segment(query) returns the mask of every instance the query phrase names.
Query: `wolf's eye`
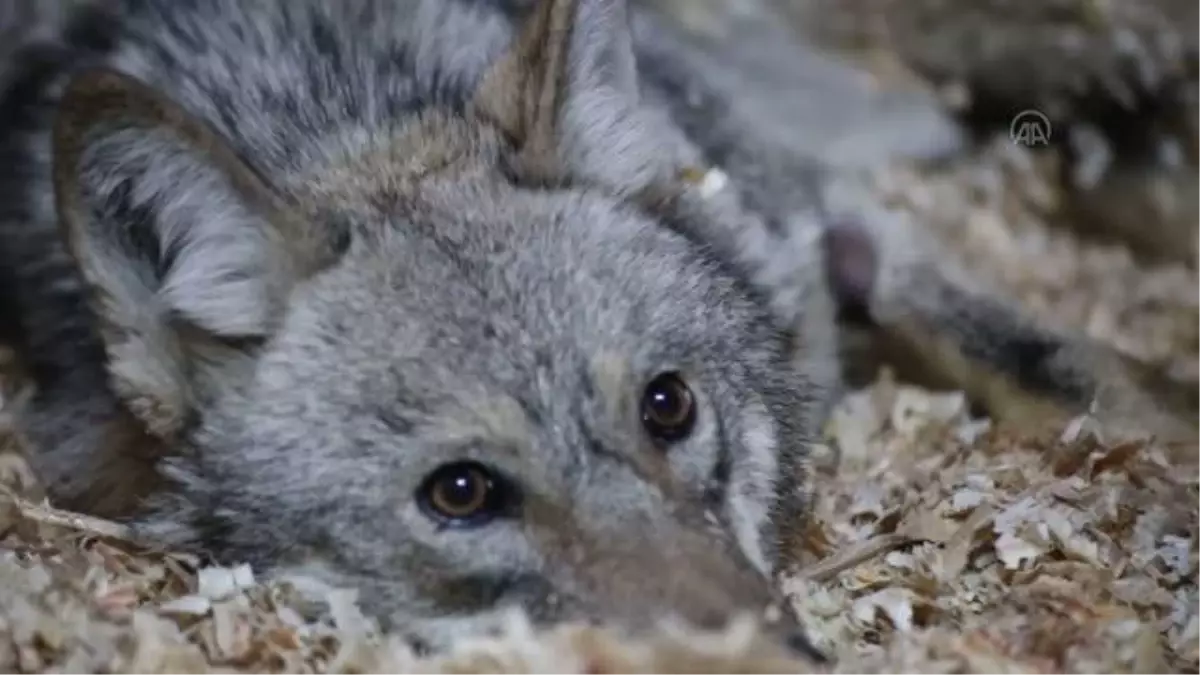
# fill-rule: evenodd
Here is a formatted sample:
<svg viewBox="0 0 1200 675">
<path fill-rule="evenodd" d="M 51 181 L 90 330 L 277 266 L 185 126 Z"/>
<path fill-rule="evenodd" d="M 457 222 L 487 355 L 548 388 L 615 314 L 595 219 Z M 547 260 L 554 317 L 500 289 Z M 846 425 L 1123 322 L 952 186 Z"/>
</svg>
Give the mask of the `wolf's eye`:
<svg viewBox="0 0 1200 675">
<path fill-rule="evenodd" d="M 434 471 L 423 483 L 418 493 L 418 502 L 429 515 L 449 525 L 460 526 L 473 526 L 483 524 L 499 514 L 502 506 L 501 482 L 485 467 L 473 462 L 460 462 L 443 466 Z"/>
<path fill-rule="evenodd" d="M 652 379 L 644 391 L 641 404 L 641 412 L 643 425 L 652 438 L 659 442 L 670 443 L 681 440 L 690 433 L 695 422 L 695 402 L 691 390 L 678 374 L 673 372 L 661 374 Z"/>
</svg>

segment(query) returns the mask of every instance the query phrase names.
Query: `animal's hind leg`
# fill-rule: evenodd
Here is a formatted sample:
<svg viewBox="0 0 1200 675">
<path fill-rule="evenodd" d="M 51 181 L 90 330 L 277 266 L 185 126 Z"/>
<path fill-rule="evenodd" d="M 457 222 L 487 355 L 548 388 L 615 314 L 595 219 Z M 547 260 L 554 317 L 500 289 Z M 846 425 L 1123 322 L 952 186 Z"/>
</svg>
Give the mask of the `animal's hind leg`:
<svg viewBox="0 0 1200 675">
<path fill-rule="evenodd" d="M 1035 322 L 1016 306 L 995 295 L 968 287 L 931 261 L 917 262 L 881 278 L 881 251 L 868 229 L 850 222 L 830 226 L 823 237 L 827 277 L 842 309 L 854 310 L 869 328 L 872 347 L 882 351 L 886 359 L 921 381 L 962 390 L 999 422 L 1024 428 L 1063 423 L 1080 414 L 1093 410 L 1112 431 L 1154 435 L 1163 440 L 1195 442 L 1197 431 L 1197 391 L 1084 336 L 1051 331 Z"/>
</svg>

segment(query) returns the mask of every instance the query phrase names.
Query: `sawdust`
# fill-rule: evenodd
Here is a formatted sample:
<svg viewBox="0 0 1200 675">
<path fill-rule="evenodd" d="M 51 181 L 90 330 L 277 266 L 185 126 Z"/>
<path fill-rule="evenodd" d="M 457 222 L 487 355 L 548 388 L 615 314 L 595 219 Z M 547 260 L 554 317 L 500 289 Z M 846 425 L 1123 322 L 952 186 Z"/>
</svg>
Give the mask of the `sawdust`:
<svg viewBox="0 0 1200 675">
<path fill-rule="evenodd" d="M 1183 257 L 1193 261 L 1140 262 L 1126 246 L 1079 237 L 1072 229 L 1056 222 L 1064 195 L 1060 175 L 1064 159 L 1059 153 L 1034 153 L 1012 142 L 1006 134 L 1001 134 L 944 168 L 922 169 L 899 165 L 874 173 L 875 188 L 889 206 L 908 212 L 940 241 L 978 281 L 1014 297 L 1040 321 L 1054 328 L 1080 331 L 1142 361 L 1161 366 L 1182 382 L 1197 382 L 1200 344 L 1200 299 L 1194 251 Z M 1140 226 L 1152 229 L 1159 225 L 1149 217 Z M 1176 248 L 1187 248 L 1189 242 L 1177 242 Z"/>
</svg>

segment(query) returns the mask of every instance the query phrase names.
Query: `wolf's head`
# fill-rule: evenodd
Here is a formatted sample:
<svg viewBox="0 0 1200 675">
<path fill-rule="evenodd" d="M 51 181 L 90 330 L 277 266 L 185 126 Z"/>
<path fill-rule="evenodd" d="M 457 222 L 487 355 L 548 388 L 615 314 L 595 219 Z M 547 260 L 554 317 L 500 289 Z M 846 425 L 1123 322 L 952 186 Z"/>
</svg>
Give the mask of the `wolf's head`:
<svg viewBox="0 0 1200 675">
<path fill-rule="evenodd" d="M 153 536 L 280 570 L 299 569 L 360 589 L 367 606 L 432 643 L 486 623 L 507 605 L 522 605 L 535 619 L 592 618 L 638 623 L 671 614 L 705 625 L 721 624 L 739 612 L 762 612 L 774 599 L 770 578 L 803 510 L 803 455 L 812 429 L 806 406 L 824 394 L 806 371 L 814 351 L 772 315 L 770 297 L 750 282 L 733 251 L 711 244 L 704 235 L 720 215 L 688 179 L 686 144 L 640 104 L 625 7 L 614 0 L 545 1 L 461 109 L 431 108 L 388 127 L 341 140 L 309 174 L 268 176 L 195 116 L 127 76 L 104 70 L 78 76 L 64 95 L 55 135 L 55 195 L 66 238 L 93 291 L 114 390 L 146 431 L 177 451 L 160 465 L 170 487 L 148 499 L 134 523 Z"/>
</svg>

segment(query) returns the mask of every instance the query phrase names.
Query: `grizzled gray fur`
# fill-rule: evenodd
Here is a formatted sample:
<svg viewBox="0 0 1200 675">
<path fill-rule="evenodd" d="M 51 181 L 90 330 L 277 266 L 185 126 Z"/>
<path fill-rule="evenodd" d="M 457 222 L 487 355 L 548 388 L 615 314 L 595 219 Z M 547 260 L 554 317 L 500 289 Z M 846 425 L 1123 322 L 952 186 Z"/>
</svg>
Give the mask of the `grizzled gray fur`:
<svg viewBox="0 0 1200 675">
<path fill-rule="evenodd" d="M 775 601 L 771 581 L 803 525 L 808 480 L 804 460 L 839 386 L 836 304 L 865 308 L 883 332 L 945 334 L 939 344 L 1055 401 L 1082 406 L 1098 391 L 1074 343 L 1029 326 L 998 302 L 979 300 L 928 269 L 887 277 L 866 229 L 834 228 L 824 245 L 789 234 L 787 181 L 799 179 L 767 139 L 730 130 L 718 99 L 693 101 L 684 58 L 665 51 L 653 23 L 616 0 L 548 0 L 532 3 L 473 0 L 119 0 L 76 7 L 57 33 L 20 48 L 0 100 L 0 338 L 16 345 L 37 388 L 21 419 L 37 449 L 34 464 L 59 504 L 125 520 L 146 537 L 279 573 L 298 571 L 361 589 L 368 608 L 430 646 L 487 626 L 508 605 L 522 605 L 536 620 L 609 619 L 633 625 L 671 613 L 708 626 Z M 734 185 L 711 195 L 694 177 L 715 162 L 731 175 Z"/>
<path fill-rule="evenodd" d="M 39 388 L 26 417 L 38 468 L 61 503 L 122 515 L 148 536 L 282 572 L 295 569 L 359 588 L 369 605 L 432 645 L 487 619 L 489 610 L 519 602 L 541 621 L 573 616 L 638 620 L 670 612 L 717 625 L 737 611 L 759 611 L 773 599 L 768 579 L 782 533 L 768 514 L 802 512 L 800 461 L 817 419 L 805 415 L 828 389 L 830 354 L 800 351 L 735 265 L 697 242 L 709 207 L 674 189 L 679 168 L 695 163 L 694 150 L 663 120 L 639 109 L 625 9 L 613 1 L 547 2 L 521 38 L 512 17 L 483 2 L 161 2 L 125 2 L 84 11 L 65 27 L 60 44 L 36 44 L 23 55 L 25 70 L 5 94 L 3 234 L 6 301 L 15 305 L 20 345 Z M 449 523 L 423 508 L 419 494 L 436 469 L 469 461 L 488 468 L 502 493 L 487 523 Z M 664 445 L 645 432 L 638 407 L 648 381 L 678 371 L 694 396 L 695 422 L 687 436 Z"/>
</svg>

